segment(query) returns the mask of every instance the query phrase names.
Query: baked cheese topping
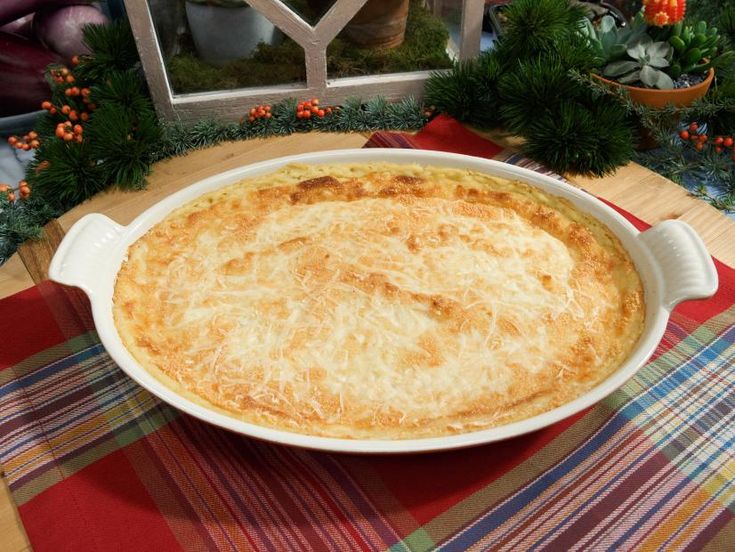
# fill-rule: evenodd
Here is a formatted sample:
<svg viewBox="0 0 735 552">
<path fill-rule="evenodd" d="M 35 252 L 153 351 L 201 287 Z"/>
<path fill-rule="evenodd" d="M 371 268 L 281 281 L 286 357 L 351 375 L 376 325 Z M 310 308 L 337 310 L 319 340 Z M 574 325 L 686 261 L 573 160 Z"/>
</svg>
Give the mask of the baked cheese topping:
<svg viewBox="0 0 735 552">
<path fill-rule="evenodd" d="M 410 438 L 445 435 L 487 428 L 538 414 L 577 397 L 611 374 L 626 359 L 642 331 L 644 312 L 642 285 L 630 259 L 609 230 L 565 201 L 527 185 L 468 171 L 411 165 L 363 164 L 318 166 L 296 165 L 207 194 L 174 212 L 131 246 L 116 283 L 113 314 L 123 342 L 140 364 L 187 396 L 245 421 L 297 432 L 344 438 Z"/>
</svg>

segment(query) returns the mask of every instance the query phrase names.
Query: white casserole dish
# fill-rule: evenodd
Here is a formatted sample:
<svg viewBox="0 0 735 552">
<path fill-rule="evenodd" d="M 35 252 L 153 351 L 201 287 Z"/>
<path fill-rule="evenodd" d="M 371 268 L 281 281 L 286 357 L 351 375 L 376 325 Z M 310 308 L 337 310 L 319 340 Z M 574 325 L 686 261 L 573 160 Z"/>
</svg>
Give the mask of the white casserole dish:
<svg viewBox="0 0 735 552">
<path fill-rule="evenodd" d="M 170 196 L 148 209 L 127 226 L 121 226 L 102 214 L 90 214 L 78 221 L 65 236 L 50 265 L 49 277 L 56 282 L 81 288 L 89 297 L 96 327 L 103 345 L 114 360 L 131 378 L 165 402 L 202 420 L 245 435 L 283 444 L 331 451 L 369 453 L 400 453 L 445 450 L 487 443 L 516 436 L 545 427 L 576 413 L 608 396 L 637 372 L 653 353 L 664 333 L 671 310 L 681 301 L 710 297 L 718 288 L 718 278 L 713 262 L 700 238 L 686 223 L 673 220 L 663 222 L 642 233 L 615 211 L 589 194 L 557 180 L 526 169 L 482 158 L 433 151 L 386 149 L 362 149 L 324 152 L 284 157 L 231 170 L 203 180 Z M 116 276 L 129 246 L 171 211 L 201 195 L 245 178 L 273 171 L 288 163 L 355 163 L 377 161 L 418 164 L 470 169 L 505 178 L 520 180 L 567 199 L 605 224 L 616 234 L 632 258 L 643 281 L 646 306 L 645 328 L 639 342 L 626 362 L 606 380 L 580 397 L 555 409 L 518 422 L 479 431 L 443 437 L 402 440 L 356 440 L 329 438 L 293 433 L 247 423 L 191 401 L 166 386 L 139 365 L 122 344 L 113 320 L 112 300 Z"/>
</svg>

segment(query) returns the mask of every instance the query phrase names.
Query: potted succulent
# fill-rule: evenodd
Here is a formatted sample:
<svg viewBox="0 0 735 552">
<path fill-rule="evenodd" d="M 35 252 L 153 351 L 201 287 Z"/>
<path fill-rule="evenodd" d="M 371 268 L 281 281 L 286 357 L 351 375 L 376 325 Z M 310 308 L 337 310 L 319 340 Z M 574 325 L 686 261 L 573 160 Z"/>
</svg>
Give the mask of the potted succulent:
<svg viewBox="0 0 735 552">
<path fill-rule="evenodd" d="M 643 10 L 624 27 L 617 27 L 613 18 L 604 17 L 596 28 L 587 22 L 582 31 L 596 51 L 600 60 L 600 74 L 595 77 L 613 86 L 621 86 L 626 89 L 633 101 L 653 107 L 662 107 L 668 104 L 684 106 L 705 95 L 715 77 L 712 63 L 718 54 L 719 35 L 716 28 L 708 26 L 704 20 L 692 25 L 683 23 L 685 0 L 650 0 L 644 4 Z"/>
<path fill-rule="evenodd" d="M 257 47 L 259 43 L 274 44 L 283 39 L 280 31 L 267 19 L 243 0 L 186 0 L 186 14 L 195 47 L 200 58 L 211 65 L 222 66 L 233 60 L 248 57 Z"/>
</svg>

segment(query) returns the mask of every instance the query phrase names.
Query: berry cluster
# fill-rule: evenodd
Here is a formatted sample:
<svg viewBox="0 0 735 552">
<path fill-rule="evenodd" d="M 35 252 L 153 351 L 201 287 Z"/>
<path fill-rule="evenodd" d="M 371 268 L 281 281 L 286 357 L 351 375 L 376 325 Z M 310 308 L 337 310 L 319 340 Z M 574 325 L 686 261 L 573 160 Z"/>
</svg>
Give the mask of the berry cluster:
<svg viewBox="0 0 735 552">
<path fill-rule="evenodd" d="M 323 118 L 327 115 L 329 115 L 333 112 L 333 108 L 328 106 L 322 109 L 319 105 L 320 103 L 318 98 L 312 98 L 312 99 L 297 103 L 296 114 L 297 118 L 302 119 L 309 119 L 313 116 L 316 117 Z"/>
<path fill-rule="evenodd" d="M 38 134 L 34 131 L 30 131 L 30 132 L 21 137 L 14 135 L 9 137 L 7 141 L 10 146 L 27 151 L 39 147 L 40 141 Z"/>
<path fill-rule="evenodd" d="M 721 154 L 729 150 L 733 161 L 735 161 L 735 141 L 732 136 L 717 136 L 710 141 L 709 137 L 702 129 L 697 122 L 691 122 L 687 128 L 680 131 L 679 134 L 680 139 L 686 142 L 691 142 L 696 150 L 702 152 L 707 144 L 714 148 L 715 153 Z"/>
<path fill-rule="evenodd" d="M 14 202 L 16 198 L 15 192 L 17 191 L 21 199 L 25 199 L 29 197 L 31 193 L 31 189 L 26 180 L 20 180 L 17 188 L 13 188 L 8 184 L 4 183 L 0 183 L 0 194 L 4 195 L 8 202 Z"/>
<path fill-rule="evenodd" d="M 50 70 L 51 77 L 55 83 L 64 88 L 64 95 L 69 98 L 63 105 L 55 105 L 50 101 L 46 100 L 41 103 L 41 108 L 49 112 L 53 116 L 59 116 L 63 120 L 56 125 L 55 136 L 67 142 L 82 142 L 83 129 L 82 124 L 89 120 L 92 112 L 98 107 L 89 100 L 91 90 L 87 87 L 80 87 L 76 85 L 76 78 L 71 70 L 65 66 Z M 38 135 L 34 130 L 22 137 L 12 136 L 7 140 L 9 144 L 18 148 L 26 150 L 36 148 L 41 144 Z M 79 63 L 78 55 L 71 59 L 75 66 Z"/>
<path fill-rule="evenodd" d="M 82 125 L 78 124 L 73 125 L 71 121 L 65 121 L 57 124 L 55 131 L 55 135 L 66 142 L 70 142 L 73 140 L 79 143 L 81 143 L 83 139 L 83 129 Z"/>
<path fill-rule="evenodd" d="M 272 116 L 271 109 L 271 105 L 259 105 L 250 109 L 248 118 L 248 122 L 251 123 L 259 119 L 270 119 Z"/>
</svg>

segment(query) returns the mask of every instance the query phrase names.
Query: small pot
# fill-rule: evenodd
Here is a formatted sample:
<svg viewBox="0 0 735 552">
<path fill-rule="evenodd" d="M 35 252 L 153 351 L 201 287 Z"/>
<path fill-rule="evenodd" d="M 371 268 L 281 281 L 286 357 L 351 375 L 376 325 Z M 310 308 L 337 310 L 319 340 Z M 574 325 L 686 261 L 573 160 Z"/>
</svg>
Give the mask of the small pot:
<svg viewBox="0 0 735 552">
<path fill-rule="evenodd" d="M 409 8 L 409 0 L 368 0 L 352 19 L 345 27 L 343 32 L 345 37 L 361 48 L 394 48 L 403 43 L 405 35 L 406 25 Z M 308 0 L 308 6 L 320 16 L 324 14 L 331 6 L 333 2 L 329 0 Z"/>
<path fill-rule="evenodd" d="M 711 67 L 706 79 L 702 82 L 690 87 L 674 89 L 658 89 L 644 88 L 627 85 L 612 81 L 593 73 L 594 78 L 612 87 L 620 87 L 628 91 L 631 100 L 635 103 L 653 108 L 662 108 L 670 104 L 679 107 L 685 107 L 691 105 L 694 101 L 703 97 L 711 86 L 715 72 Z M 635 149 L 642 151 L 656 148 L 659 144 L 647 129 L 638 123 L 640 139 Z"/>
<path fill-rule="evenodd" d="M 196 3 L 186 1 L 186 13 L 193 40 L 199 57 L 204 61 L 212 65 L 221 67 L 231 61 L 250 56 L 261 41 L 267 44 L 277 44 L 282 38 L 282 34 L 272 23 L 255 9 L 249 6 L 228 7 Z"/>
<path fill-rule="evenodd" d="M 660 89 L 644 88 L 627 85 L 612 81 L 593 73 L 592 76 L 608 85 L 615 87 L 621 87 L 629 92 L 630 97 L 633 102 L 655 108 L 662 108 L 669 104 L 679 107 L 684 107 L 690 105 L 696 100 L 704 96 L 707 92 L 713 80 L 715 72 L 714 69 L 710 68 L 707 78 L 702 82 L 691 87 L 665 90 Z"/>
</svg>

